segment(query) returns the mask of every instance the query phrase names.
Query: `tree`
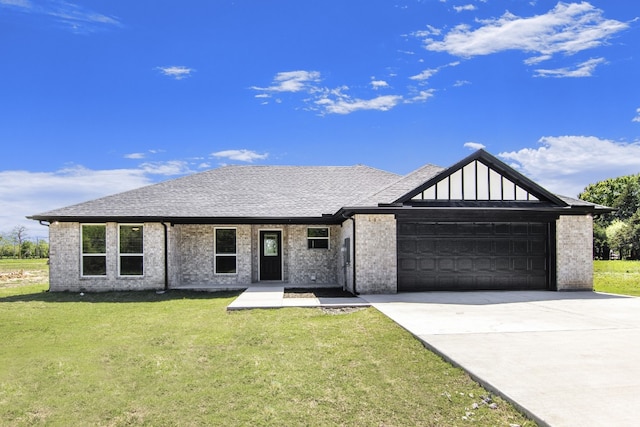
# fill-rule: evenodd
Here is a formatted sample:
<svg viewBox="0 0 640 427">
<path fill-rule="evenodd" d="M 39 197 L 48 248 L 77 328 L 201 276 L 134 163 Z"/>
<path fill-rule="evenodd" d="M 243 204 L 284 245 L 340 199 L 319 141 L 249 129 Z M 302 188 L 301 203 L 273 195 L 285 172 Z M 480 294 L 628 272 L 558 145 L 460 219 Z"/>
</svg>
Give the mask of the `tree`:
<svg viewBox="0 0 640 427">
<path fill-rule="evenodd" d="M 17 253 L 18 257 L 22 259 L 22 246 L 25 241 L 27 237 L 26 228 L 25 226 L 16 226 L 12 231 L 11 236 L 14 242 L 18 244 Z"/>
<path fill-rule="evenodd" d="M 640 208 L 640 174 L 636 174 L 615 178 L 611 178 L 588 185 L 578 197 L 583 200 L 597 204 L 606 206 L 616 209 L 611 214 L 603 215 L 599 219 L 604 221 L 608 225 L 615 219 L 627 220 Z"/>
<path fill-rule="evenodd" d="M 640 252 L 640 174 L 607 179 L 587 186 L 578 197 L 583 200 L 610 207 L 614 209 L 613 213 L 596 216 L 594 223 L 594 255 L 606 259 L 608 258 L 609 247 L 619 252 L 621 257 L 637 259 Z"/>
</svg>

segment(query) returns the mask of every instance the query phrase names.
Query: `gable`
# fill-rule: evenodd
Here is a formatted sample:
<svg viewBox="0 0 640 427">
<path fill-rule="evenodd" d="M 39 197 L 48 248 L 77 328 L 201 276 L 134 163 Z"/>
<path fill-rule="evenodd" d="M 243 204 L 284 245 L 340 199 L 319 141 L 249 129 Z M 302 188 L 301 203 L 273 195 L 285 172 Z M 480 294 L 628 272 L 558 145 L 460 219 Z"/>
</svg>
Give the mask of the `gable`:
<svg viewBox="0 0 640 427">
<path fill-rule="evenodd" d="M 544 202 L 559 206 L 568 206 L 565 202 L 504 163 L 482 150 L 480 150 L 450 168 L 443 171 L 401 197 L 394 203 L 473 202 L 511 203 Z"/>
</svg>

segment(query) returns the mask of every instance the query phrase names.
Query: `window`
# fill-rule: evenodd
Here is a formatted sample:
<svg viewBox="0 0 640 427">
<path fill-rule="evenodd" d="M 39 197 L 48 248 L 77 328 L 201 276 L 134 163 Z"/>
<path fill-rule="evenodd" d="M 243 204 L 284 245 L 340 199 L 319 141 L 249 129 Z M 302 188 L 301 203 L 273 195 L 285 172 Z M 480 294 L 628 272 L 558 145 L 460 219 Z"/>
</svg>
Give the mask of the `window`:
<svg viewBox="0 0 640 427">
<path fill-rule="evenodd" d="M 313 228 L 307 228 L 308 246 L 309 249 L 329 249 L 329 229 L 326 227 L 315 227 Z"/>
<path fill-rule="evenodd" d="M 122 276 L 138 276 L 143 275 L 144 269 L 143 225 L 120 225 L 119 230 L 119 274 Z"/>
<path fill-rule="evenodd" d="M 236 229 L 232 228 L 215 228 L 215 274 L 233 274 L 237 273 L 237 252 Z"/>
<path fill-rule="evenodd" d="M 106 225 L 82 225 L 81 232 L 81 237 L 82 267 L 81 265 L 82 276 L 106 276 Z"/>
</svg>

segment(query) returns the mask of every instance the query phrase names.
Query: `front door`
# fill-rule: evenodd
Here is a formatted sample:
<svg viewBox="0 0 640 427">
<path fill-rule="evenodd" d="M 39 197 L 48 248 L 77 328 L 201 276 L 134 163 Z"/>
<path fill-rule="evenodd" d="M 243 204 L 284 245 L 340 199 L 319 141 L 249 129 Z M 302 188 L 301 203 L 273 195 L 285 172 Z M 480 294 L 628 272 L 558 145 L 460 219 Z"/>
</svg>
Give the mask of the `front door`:
<svg viewBox="0 0 640 427">
<path fill-rule="evenodd" d="M 260 280 L 282 280 L 282 256 L 281 241 L 282 231 L 260 231 Z"/>
</svg>

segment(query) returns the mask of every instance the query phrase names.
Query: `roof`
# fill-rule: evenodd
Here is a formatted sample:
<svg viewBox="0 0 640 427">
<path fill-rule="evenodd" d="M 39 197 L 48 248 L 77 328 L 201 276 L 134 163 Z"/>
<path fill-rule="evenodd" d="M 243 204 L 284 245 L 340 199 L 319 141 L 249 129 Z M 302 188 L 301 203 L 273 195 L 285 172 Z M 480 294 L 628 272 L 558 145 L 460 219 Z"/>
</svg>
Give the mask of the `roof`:
<svg viewBox="0 0 640 427">
<path fill-rule="evenodd" d="M 563 209 L 572 213 L 593 212 L 609 212 L 609 208 L 580 200 L 553 195 L 484 151 L 480 150 L 448 169 L 428 164 L 404 176 L 362 165 L 350 166 L 227 166 L 148 186 L 31 216 L 30 219 L 50 221 L 130 221 L 211 222 L 248 221 L 283 222 L 338 221 L 342 214 L 360 211 L 390 212 L 402 206 L 406 209 L 412 205 L 411 197 L 434 183 L 446 178 L 472 160 L 477 159 L 489 164 L 521 186 L 548 201 L 545 209 Z M 452 207 L 474 208 L 473 204 L 454 201 Z M 440 201 L 424 203 L 420 206 L 427 209 L 430 205 L 442 207 Z M 495 208 L 500 206 L 479 206 L 475 206 L 481 208 Z M 503 208 L 514 207 L 502 202 Z M 526 209 L 536 210 L 531 203 Z"/>
<path fill-rule="evenodd" d="M 354 206 L 374 206 L 380 204 L 388 204 L 392 203 L 399 198 L 440 173 L 445 169 L 431 164 L 427 164 L 405 176 L 401 177 L 391 184 L 361 200 Z"/>
<path fill-rule="evenodd" d="M 319 217 L 337 212 L 342 206 L 354 204 L 365 197 L 398 180 L 399 175 L 366 166 L 227 166 L 152 185 L 35 215 L 32 219 L 49 220 L 68 218 L 98 217 L 103 218 L 115 217 L 195 218 L 216 217 L 239 218 L 282 218 Z"/>
</svg>

